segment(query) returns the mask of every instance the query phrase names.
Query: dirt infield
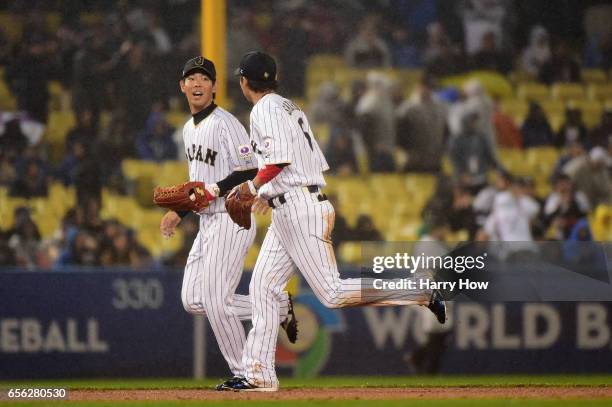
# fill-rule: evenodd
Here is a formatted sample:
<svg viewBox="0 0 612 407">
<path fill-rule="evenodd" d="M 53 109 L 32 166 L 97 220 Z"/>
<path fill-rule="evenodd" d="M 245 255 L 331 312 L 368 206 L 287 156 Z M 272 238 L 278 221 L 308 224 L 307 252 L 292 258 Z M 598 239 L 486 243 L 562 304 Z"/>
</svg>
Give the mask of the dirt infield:
<svg viewBox="0 0 612 407">
<path fill-rule="evenodd" d="M 527 399 L 564 399 L 568 398 L 595 399 L 612 399 L 612 387 L 518 387 L 467 387 L 415 388 L 367 388 L 283 389 L 275 393 L 249 393 L 219 392 L 207 389 L 174 389 L 152 390 L 74 390 L 70 392 L 70 400 L 77 401 L 90 401 L 94 400 L 109 401 L 145 400 L 153 401 L 158 400 L 347 400 L 368 399 L 373 400 L 392 399 L 449 399 L 464 398 Z"/>
</svg>

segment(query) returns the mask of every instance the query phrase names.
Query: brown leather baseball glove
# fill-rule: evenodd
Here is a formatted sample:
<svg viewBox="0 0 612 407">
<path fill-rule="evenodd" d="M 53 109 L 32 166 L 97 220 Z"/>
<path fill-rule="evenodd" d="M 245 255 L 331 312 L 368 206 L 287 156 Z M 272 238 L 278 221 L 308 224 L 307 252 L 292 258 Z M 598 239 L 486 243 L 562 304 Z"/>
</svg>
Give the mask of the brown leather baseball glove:
<svg viewBox="0 0 612 407">
<path fill-rule="evenodd" d="M 190 211 L 199 212 L 209 206 L 210 200 L 215 199 L 212 195 L 206 191 L 204 182 L 186 182 L 182 184 L 166 187 L 155 187 L 153 195 L 153 200 L 156 205 L 178 212 L 181 211 Z"/>
<path fill-rule="evenodd" d="M 231 193 L 227 197 L 225 201 L 225 207 L 231 219 L 240 226 L 248 230 L 251 226 L 251 209 L 256 196 L 257 195 L 253 194 L 247 182 L 244 182 L 233 189 Z"/>
</svg>

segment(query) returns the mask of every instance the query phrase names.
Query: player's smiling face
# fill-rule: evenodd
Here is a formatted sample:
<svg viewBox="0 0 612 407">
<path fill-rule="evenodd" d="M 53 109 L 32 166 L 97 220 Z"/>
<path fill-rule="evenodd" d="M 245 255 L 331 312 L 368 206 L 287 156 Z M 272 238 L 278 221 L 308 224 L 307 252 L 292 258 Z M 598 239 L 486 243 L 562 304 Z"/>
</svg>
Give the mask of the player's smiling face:
<svg viewBox="0 0 612 407">
<path fill-rule="evenodd" d="M 190 74 L 180 81 L 180 86 L 181 90 L 186 96 L 192 113 L 196 113 L 209 105 L 213 99 L 213 93 L 216 92 L 216 84 L 206 75 L 200 72 L 195 72 Z"/>
</svg>

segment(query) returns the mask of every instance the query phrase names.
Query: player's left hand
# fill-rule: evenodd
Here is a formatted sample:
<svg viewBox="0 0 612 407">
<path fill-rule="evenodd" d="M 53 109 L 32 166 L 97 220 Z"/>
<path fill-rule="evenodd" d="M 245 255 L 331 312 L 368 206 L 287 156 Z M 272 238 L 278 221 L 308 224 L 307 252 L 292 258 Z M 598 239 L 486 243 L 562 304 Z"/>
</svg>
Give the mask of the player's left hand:
<svg viewBox="0 0 612 407">
<path fill-rule="evenodd" d="M 252 209 L 251 209 L 253 213 L 257 214 L 264 215 L 269 211 L 270 207 L 267 200 L 259 197 L 256 197 L 253 203 Z"/>
<path fill-rule="evenodd" d="M 248 200 L 253 199 L 257 194 L 254 186 L 251 186 L 253 181 L 246 181 L 234 187 L 227 196 L 227 199 L 233 199 Z"/>
<path fill-rule="evenodd" d="M 248 230 L 251 226 L 251 214 L 252 206 L 258 193 L 250 180 L 235 187 L 226 198 L 225 202 L 225 206 L 228 214 L 233 221 L 240 226 Z"/>
</svg>

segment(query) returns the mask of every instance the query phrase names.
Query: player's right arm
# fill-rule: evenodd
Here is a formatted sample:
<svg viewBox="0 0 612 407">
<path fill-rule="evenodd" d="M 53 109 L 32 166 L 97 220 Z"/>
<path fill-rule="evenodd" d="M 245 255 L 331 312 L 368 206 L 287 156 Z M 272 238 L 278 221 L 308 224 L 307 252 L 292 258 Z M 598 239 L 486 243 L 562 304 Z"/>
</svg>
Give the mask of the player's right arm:
<svg viewBox="0 0 612 407">
<path fill-rule="evenodd" d="M 177 227 L 181 220 L 181 216 L 175 211 L 169 210 L 162 218 L 160 225 L 160 229 L 162 236 L 168 238 L 172 237 L 175 233 Z"/>
</svg>

